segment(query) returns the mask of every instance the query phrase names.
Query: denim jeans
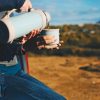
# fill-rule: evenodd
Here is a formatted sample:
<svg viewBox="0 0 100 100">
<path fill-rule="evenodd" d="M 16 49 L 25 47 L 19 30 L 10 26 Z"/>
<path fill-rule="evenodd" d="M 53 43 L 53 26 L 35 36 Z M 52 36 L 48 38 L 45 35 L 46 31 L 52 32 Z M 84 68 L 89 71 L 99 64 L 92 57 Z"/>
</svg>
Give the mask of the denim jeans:
<svg viewBox="0 0 100 100">
<path fill-rule="evenodd" d="M 21 70 L 18 74 L 17 72 L 17 75 L 9 75 L 1 74 L 0 77 L 0 100 L 66 100 L 65 98 L 51 89 L 44 84 L 39 81 L 33 77 L 30 76 L 22 71 Z"/>
</svg>

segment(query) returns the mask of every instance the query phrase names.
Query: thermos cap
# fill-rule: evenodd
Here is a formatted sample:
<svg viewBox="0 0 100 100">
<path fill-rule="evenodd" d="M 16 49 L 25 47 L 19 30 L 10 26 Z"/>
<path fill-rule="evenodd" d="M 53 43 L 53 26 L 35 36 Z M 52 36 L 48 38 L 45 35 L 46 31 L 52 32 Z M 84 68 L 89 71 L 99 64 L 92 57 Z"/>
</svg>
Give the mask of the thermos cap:
<svg viewBox="0 0 100 100">
<path fill-rule="evenodd" d="M 47 19 L 48 23 L 51 19 L 51 17 L 49 13 L 45 11 L 44 13 L 46 14 Z"/>
</svg>

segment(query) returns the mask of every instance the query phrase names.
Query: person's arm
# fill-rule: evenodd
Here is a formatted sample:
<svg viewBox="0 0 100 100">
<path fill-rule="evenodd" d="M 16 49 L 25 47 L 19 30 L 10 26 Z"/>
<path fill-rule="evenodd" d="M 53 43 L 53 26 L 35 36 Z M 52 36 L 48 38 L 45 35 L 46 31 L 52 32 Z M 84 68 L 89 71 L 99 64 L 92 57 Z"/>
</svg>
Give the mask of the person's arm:
<svg viewBox="0 0 100 100">
<path fill-rule="evenodd" d="M 39 31 L 40 30 L 36 31 L 36 30 L 32 32 L 28 35 L 30 36 L 23 37 L 20 43 L 23 45 L 23 51 L 24 49 L 27 53 L 27 51 L 31 51 L 32 50 L 33 51 L 41 49 L 59 49 L 59 48 L 63 42 L 64 41 L 60 41 L 60 43 L 59 44 L 55 44 L 49 45 L 51 43 L 55 42 L 55 37 L 51 35 L 46 36 L 42 36 L 38 33 Z M 31 35 L 32 33 L 33 35 L 34 36 Z"/>
<path fill-rule="evenodd" d="M 32 5 L 30 1 L 28 0 L 0 0 L 0 12 L 3 11 L 14 9 L 19 9 L 25 11 L 27 11 L 30 7 L 31 9 Z"/>
</svg>

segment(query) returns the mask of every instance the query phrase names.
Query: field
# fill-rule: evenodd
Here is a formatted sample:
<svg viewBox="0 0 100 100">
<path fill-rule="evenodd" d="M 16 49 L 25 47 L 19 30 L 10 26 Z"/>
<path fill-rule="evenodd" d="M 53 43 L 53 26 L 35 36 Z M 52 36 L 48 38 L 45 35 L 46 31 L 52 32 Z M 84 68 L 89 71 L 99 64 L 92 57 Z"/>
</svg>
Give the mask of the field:
<svg viewBox="0 0 100 100">
<path fill-rule="evenodd" d="M 53 89 L 64 96 L 69 100 L 100 100 L 100 58 L 94 57 L 86 57 L 68 56 L 64 57 L 52 56 L 49 57 L 45 56 L 32 56 L 34 57 L 29 57 L 30 73 L 33 76 L 40 80 Z"/>
</svg>

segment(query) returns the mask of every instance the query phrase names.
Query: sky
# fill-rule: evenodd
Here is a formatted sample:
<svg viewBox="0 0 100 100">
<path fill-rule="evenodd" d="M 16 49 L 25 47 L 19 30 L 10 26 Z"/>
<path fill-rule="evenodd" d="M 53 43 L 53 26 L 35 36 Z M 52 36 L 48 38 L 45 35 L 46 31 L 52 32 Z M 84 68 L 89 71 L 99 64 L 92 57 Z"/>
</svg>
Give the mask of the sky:
<svg viewBox="0 0 100 100">
<path fill-rule="evenodd" d="M 100 21 L 100 0 L 31 0 L 32 2 L 33 8 L 36 8 L 44 10 L 50 13 L 51 17 L 51 19 L 50 24 L 55 25 L 70 24 L 77 24 L 92 23 L 97 23 L 95 22 Z"/>
</svg>

